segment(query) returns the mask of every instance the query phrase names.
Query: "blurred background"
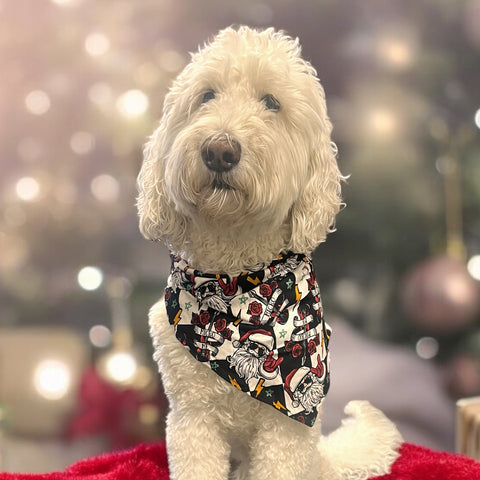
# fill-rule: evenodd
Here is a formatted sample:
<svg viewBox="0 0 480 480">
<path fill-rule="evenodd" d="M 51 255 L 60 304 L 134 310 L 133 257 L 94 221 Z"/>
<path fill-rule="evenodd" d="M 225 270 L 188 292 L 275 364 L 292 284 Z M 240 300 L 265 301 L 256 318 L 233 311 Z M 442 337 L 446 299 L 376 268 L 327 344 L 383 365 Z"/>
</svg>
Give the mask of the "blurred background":
<svg viewBox="0 0 480 480">
<path fill-rule="evenodd" d="M 361 0 L 141 0 L 0 0 L 0 469 L 37 472 L 59 469 L 79 458 L 162 438 L 166 404 L 153 360 L 147 322 L 148 308 L 162 295 L 169 269 L 168 251 L 143 239 L 137 230 L 135 180 L 141 164 L 142 146 L 161 116 L 163 98 L 172 79 L 189 60 L 189 52 L 227 25 L 275 26 L 301 38 L 304 56 L 314 65 L 325 88 L 342 172 L 350 177 L 343 187 L 346 209 L 338 216 L 338 229 L 314 255 L 328 321 L 332 326 L 332 383 L 323 418 L 325 432 L 338 426 L 344 404 L 352 398 L 369 400 L 394 420 L 408 441 L 446 450 L 454 449 L 455 399 L 480 395 L 480 92 L 480 0 Z"/>
</svg>

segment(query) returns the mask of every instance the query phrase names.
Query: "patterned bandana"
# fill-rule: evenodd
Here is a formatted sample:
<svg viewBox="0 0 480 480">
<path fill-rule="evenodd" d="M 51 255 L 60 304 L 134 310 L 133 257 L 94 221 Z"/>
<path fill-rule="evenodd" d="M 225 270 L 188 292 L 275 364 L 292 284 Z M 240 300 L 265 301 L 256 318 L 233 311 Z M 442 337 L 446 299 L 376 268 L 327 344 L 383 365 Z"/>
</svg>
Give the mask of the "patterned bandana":
<svg viewBox="0 0 480 480">
<path fill-rule="evenodd" d="M 327 393 L 330 383 L 328 346 L 331 330 L 323 319 L 321 300 L 312 262 L 307 256 L 289 252 L 271 263 L 267 268 L 254 272 L 243 273 L 236 277 L 203 273 L 194 269 L 179 257 L 172 256 L 172 268 L 165 291 L 165 300 L 169 321 L 174 328 L 176 337 L 196 359 L 238 389 L 271 406 L 291 418 L 311 426 L 315 423 L 318 407 Z"/>
</svg>

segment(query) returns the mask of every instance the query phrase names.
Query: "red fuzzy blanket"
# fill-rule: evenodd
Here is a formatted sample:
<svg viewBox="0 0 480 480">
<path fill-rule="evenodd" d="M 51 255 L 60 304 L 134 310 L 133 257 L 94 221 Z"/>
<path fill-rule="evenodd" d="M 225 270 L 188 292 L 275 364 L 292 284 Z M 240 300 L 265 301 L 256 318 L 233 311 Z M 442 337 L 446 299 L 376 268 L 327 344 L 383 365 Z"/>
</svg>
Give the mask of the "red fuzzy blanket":
<svg viewBox="0 0 480 480">
<path fill-rule="evenodd" d="M 80 461 L 67 468 L 64 472 L 58 472 L 42 474 L 30 474 L 0 473 L 0 480 L 168 480 L 168 471 L 165 445 L 161 443 L 149 445 L 140 445 L 129 451 L 106 454 Z M 429 449 L 411 444 L 405 443 L 400 449 L 401 457 L 394 463 L 391 474 L 375 478 L 375 480 L 480 480 L 480 463 L 464 456 L 447 453 L 436 452 Z"/>
</svg>

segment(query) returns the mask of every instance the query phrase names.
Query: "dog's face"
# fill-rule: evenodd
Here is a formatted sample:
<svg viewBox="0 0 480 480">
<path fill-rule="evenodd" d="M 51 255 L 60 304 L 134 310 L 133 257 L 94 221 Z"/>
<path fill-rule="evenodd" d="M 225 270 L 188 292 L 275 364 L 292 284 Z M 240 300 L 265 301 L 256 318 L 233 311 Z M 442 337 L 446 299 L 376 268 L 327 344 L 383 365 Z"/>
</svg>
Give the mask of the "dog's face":
<svg viewBox="0 0 480 480">
<path fill-rule="evenodd" d="M 322 240 L 331 227 L 339 207 L 339 174 L 330 138 L 331 125 L 328 119 L 323 91 L 310 64 L 301 59 L 299 43 L 271 29 L 260 32 L 241 27 L 238 31 L 230 28 L 219 33 L 213 42 L 192 56 L 192 61 L 177 78 L 165 99 L 164 112 L 160 125 L 145 148 L 145 160 L 139 176 L 139 206 L 141 230 L 147 238 L 164 239 L 174 245 L 185 242 L 191 222 L 202 222 L 207 228 L 236 230 L 248 235 L 259 228 L 288 230 L 289 236 L 287 248 L 309 252 Z"/>
</svg>

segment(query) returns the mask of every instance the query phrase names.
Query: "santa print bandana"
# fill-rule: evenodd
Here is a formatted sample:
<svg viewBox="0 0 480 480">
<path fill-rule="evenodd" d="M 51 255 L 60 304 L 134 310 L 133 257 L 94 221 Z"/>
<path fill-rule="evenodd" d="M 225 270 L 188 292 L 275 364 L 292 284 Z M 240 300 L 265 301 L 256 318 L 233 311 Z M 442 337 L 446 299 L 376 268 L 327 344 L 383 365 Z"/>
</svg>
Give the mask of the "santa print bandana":
<svg viewBox="0 0 480 480">
<path fill-rule="evenodd" d="M 243 273 L 236 277 L 203 273 L 194 269 L 179 257 L 172 256 L 172 268 L 165 291 L 165 300 L 169 321 L 173 327 L 177 338 L 195 358 L 239 390 L 271 406 L 291 418 L 311 426 L 315 423 L 318 407 L 327 393 L 330 382 L 328 345 L 331 331 L 328 325 L 324 322 L 320 294 L 311 259 L 304 255 L 291 253 L 280 256 L 267 267 L 259 271 Z"/>
</svg>

